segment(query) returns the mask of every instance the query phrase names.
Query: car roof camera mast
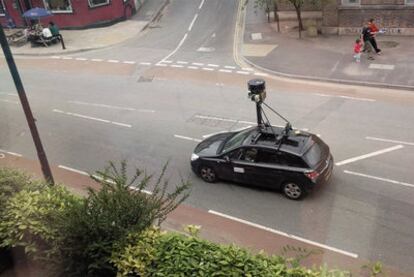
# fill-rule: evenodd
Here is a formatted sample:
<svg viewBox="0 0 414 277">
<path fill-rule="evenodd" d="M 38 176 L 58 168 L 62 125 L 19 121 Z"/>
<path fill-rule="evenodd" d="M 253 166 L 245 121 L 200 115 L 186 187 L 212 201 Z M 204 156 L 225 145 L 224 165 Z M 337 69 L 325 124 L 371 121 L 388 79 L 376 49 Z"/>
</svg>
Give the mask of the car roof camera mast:
<svg viewBox="0 0 414 277">
<path fill-rule="evenodd" d="M 261 132 L 269 133 L 268 128 L 273 134 L 277 144 L 281 145 L 284 139 L 288 137 L 289 134 L 292 129 L 292 126 L 288 120 L 268 105 L 264 102 L 266 97 L 266 87 L 264 79 L 253 79 L 248 81 L 248 96 L 252 101 L 256 103 L 257 123 L 259 128 Z M 282 133 L 278 136 L 276 136 L 268 118 L 264 112 L 263 107 L 262 109 L 262 104 L 266 106 L 270 110 L 286 122 L 285 128 Z M 262 119 L 264 115 L 266 122 Z"/>
</svg>

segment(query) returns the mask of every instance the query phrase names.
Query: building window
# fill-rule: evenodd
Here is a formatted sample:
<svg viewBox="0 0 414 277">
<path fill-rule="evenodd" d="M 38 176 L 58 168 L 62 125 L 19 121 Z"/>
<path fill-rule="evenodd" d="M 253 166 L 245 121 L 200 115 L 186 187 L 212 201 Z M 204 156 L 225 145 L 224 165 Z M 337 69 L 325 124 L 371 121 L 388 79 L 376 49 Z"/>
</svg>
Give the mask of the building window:
<svg viewBox="0 0 414 277">
<path fill-rule="evenodd" d="M 5 6 L 3 0 L 0 0 L 0 16 L 4 16 L 5 14 Z"/>
<path fill-rule="evenodd" d="M 108 5 L 110 2 L 110 0 L 88 0 L 90 8 L 91 7 L 97 7 L 105 5 Z"/>
<path fill-rule="evenodd" d="M 405 4 L 408 5 L 414 5 L 414 0 L 405 0 Z"/>
<path fill-rule="evenodd" d="M 360 0 L 342 0 L 342 5 L 345 6 L 351 6 L 360 5 Z M 410 0 L 405 0 L 408 1 Z"/>
<path fill-rule="evenodd" d="M 72 12 L 72 8 L 70 0 L 44 0 L 44 3 L 46 8 L 54 13 L 63 13 Z"/>
</svg>

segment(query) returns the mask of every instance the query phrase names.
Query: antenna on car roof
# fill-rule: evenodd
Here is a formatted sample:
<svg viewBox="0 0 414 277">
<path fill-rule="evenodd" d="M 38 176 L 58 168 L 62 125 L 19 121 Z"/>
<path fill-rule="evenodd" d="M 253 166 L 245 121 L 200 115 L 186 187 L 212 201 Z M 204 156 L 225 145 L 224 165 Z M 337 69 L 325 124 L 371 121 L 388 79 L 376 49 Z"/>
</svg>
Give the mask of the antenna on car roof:
<svg viewBox="0 0 414 277">
<path fill-rule="evenodd" d="M 280 146 L 284 138 L 288 136 L 290 131 L 292 130 L 292 126 L 290 122 L 284 117 L 271 107 L 264 102 L 266 95 L 266 90 L 265 81 L 262 79 L 253 79 L 248 81 L 248 96 L 252 101 L 256 103 L 257 125 L 258 123 L 259 130 L 264 131 L 268 126 L 275 136 L 277 142 Z M 269 120 L 264 112 L 262 107 L 262 103 L 263 104 L 274 113 L 286 122 L 284 130 L 280 136 L 276 136 L 271 125 Z M 262 115 L 266 118 L 266 122 L 264 122 Z"/>
</svg>

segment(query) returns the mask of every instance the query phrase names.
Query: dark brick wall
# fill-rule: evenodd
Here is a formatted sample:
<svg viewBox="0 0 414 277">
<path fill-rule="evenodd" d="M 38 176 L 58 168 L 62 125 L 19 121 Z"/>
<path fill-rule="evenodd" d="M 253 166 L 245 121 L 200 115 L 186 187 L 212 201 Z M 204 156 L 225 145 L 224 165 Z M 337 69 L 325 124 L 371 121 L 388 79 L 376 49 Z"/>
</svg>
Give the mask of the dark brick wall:
<svg viewBox="0 0 414 277">
<path fill-rule="evenodd" d="M 414 28 L 414 7 L 398 9 L 371 9 L 362 7 L 359 9 L 340 9 L 338 12 L 338 27 L 355 27 L 362 26 L 364 22 L 368 21 L 371 18 L 375 18 L 377 25 L 381 28 Z"/>
<path fill-rule="evenodd" d="M 316 1 L 318 0 L 314 1 L 314 4 L 312 3 L 313 1 L 304 1 L 302 8 L 303 11 L 320 11 L 321 9 L 320 1 Z M 281 11 L 294 11 L 295 9 L 293 5 L 287 0 L 277 0 L 278 9 Z"/>
</svg>

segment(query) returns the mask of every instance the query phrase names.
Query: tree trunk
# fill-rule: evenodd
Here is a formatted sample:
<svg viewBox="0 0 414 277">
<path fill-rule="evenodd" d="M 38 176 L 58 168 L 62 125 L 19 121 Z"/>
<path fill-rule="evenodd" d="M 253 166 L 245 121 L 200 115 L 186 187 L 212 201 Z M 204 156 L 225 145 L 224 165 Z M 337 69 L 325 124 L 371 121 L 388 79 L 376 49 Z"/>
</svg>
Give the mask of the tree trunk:
<svg viewBox="0 0 414 277">
<path fill-rule="evenodd" d="M 273 9 L 274 15 L 274 19 L 277 23 L 277 30 L 280 34 L 280 22 L 278 12 L 278 8 L 276 0 L 274 0 L 274 6 L 273 4 L 274 11 Z"/>
<path fill-rule="evenodd" d="M 299 38 L 301 38 L 301 31 L 303 31 L 304 30 L 301 16 L 301 6 L 299 5 L 295 5 L 295 8 L 297 16 L 299 26 L 298 28 L 299 34 Z"/>
</svg>

